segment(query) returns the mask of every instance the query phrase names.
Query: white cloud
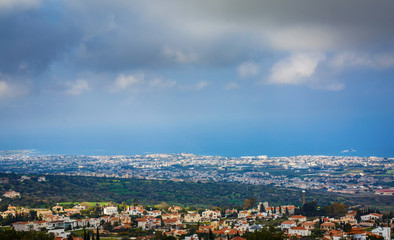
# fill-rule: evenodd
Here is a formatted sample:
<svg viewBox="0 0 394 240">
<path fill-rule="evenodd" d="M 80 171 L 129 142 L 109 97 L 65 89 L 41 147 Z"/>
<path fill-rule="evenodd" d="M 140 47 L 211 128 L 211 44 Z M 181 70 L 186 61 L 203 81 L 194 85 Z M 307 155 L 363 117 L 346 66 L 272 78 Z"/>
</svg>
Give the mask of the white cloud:
<svg viewBox="0 0 394 240">
<path fill-rule="evenodd" d="M 176 85 L 176 81 L 172 80 L 162 80 L 161 78 L 157 78 L 149 81 L 149 86 L 152 87 L 169 88 L 174 87 Z"/>
<path fill-rule="evenodd" d="M 4 97 L 4 96 L 8 95 L 9 91 L 9 85 L 4 81 L 0 81 L 0 97 Z"/>
<path fill-rule="evenodd" d="M 330 61 L 330 65 L 335 68 L 359 67 L 365 67 L 375 69 L 383 69 L 390 68 L 394 67 L 394 55 L 382 54 L 374 54 L 374 55 L 362 53 L 352 52 L 345 52 L 337 55 Z"/>
<path fill-rule="evenodd" d="M 243 63 L 237 67 L 237 72 L 239 77 L 244 78 L 249 77 L 253 77 L 258 75 L 260 71 L 260 69 L 259 65 L 254 62 L 246 62 L 244 63 Z"/>
<path fill-rule="evenodd" d="M 24 9 L 35 8 L 40 6 L 42 1 L 40 0 L 0 0 L 0 10 L 7 9 L 23 8 Z"/>
<path fill-rule="evenodd" d="M 196 83 L 191 85 L 181 85 L 178 87 L 182 90 L 190 90 L 199 91 L 207 87 L 210 83 L 209 81 L 200 81 Z"/>
<path fill-rule="evenodd" d="M 238 89 L 240 87 L 239 84 L 238 84 L 235 82 L 230 82 L 226 84 L 224 88 L 226 90 L 231 90 Z"/>
<path fill-rule="evenodd" d="M 197 90 L 201 90 L 209 85 L 209 82 L 207 81 L 200 81 L 195 85 L 195 89 Z"/>
<path fill-rule="evenodd" d="M 3 80 L 0 80 L 0 98 L 9 98 L 21 96 L 26 95 L 29 93 L 31 85 L 30 81 L 19 82 L 21 81 L 15 81 L 15 79 L 12 79 L 10 77 L 3 75 L 0 72 L 0 78 Z M 12 81 L 14 80 L 14 84 Z"/>
<path fill-rule="evenodd" d="M 267 41 L 274 49 L 292 51 L 320 51 L 330 49 L 335 49 L 335 44 L 339 41 L 336 37 L 335 31 L 331 31 L 320 26 L 314 27 L 309 26 L 307 27 L 295 26 L 291 26 L 286 28 L 276 29 L 271 31 L 264 34 L 264 37 Z"/>
<path fill-rule="evenodd" d="M 274 84 L 301 84 L 305 83 L 312 77 L 316 70 L 316 68 L 321 61 L 325 60 L 325 55 L 318 53 L 301 53 L 299 54 L 294 54 L 278 62 L 272 67 L 268 82 Z"/>
<path fill-rule="evenodd" d="M 76 81 L 72 82 L 66 82 L 66 86 L 67 88 L 65 92 L 66 94 L 73 95 L 81 95 L 83 92 L 91 90 L 87 81 L 83 79 L 77 79 Z"/>
<path fill-rule="evenodd" d="M 139 74 L 134 74 L 128 75 L 120 74 L 115 81 L 114 85 L 113 90 L 117 91 L 120 90 L 124 90 L 130 87 L 131 86 L 140 84 L 145 82 L 144 78 L 145 78 L 144 74 L 142 73 L 137 73 Z"/>
<path fill-rule="evenodd" d="M 178 49 L 174 49 L 167 46 L 165 47 L 163 47 L 162 52 L 165 56 L 174 61 L 180 63 L 187 63 L 194 62 L 198 60 L 198 56 L 195 52 L 191 51 L 186 51 Z"/>
</svg>

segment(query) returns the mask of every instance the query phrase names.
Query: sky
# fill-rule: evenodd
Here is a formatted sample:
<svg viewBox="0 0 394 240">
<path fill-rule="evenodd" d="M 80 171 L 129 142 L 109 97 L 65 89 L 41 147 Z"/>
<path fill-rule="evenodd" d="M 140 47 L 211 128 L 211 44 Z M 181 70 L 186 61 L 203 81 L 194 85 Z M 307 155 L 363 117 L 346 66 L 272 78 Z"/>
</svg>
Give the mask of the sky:
<svg viewBox="0 0 394 240">
<path fill-rule="evenodd" d="M 259 155 L 278 156 L 305 155 L 348 155 L 394 157 L 394 1 L 338 0 L 303 0 L 291 1 L 245 0 L 187 1 L 181 0 L 147 1 L 119 0 L 115 1 L 93 0 L 0 0 L 0 149 L 35 149 L 40 153 L 63 154 L 104 154 L 187 153 L 232 156 Z"/>
</svg>

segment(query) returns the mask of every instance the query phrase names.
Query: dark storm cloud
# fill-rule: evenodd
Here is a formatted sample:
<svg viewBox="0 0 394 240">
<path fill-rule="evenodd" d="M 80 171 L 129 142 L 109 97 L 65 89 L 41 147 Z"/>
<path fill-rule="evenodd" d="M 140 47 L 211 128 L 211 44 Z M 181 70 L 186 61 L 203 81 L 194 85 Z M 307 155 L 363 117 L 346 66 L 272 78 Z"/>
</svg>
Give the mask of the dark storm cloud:
<svg viewBox="0 0 394 240">
<path fill-rule="evenodd" d="M 41 8 L 43 9 L 34 9 L 23 11 L 6 13 L 2 12 L 0 16 L 0 72 L 7 74 L 28 73 L 32 74 L 39 73 L 48 68 L 51 63 L 56 60 L 61 59 L 80 41 L 82 34 L 75 24 L 71 19 L 67 18 L 65 14 L 55 9 Z"/>
<path fill-rule="evenodd" d="M 80 18 L 80 24 L 85 27 L 85 33 L 112 22 L 112 28 L 104 30 L 85 40 L 77 57 L 78 65 L 85 66 L 94 69 L 120 70 L 147 67 L 173 66 L 180 63 L 204 64 L 214 66 L 232 64 L 252 58 L 260 58 L 262 51 L 265 55 L 277 51 L 341 51 L 345 50 L 364 51 L 371 51 L 392 49 L 394 34 L 392 27 L 394 23 L 394 2 L 386 0 L 378 3 L 364 0 L 336 1 L 303 0 L 299 1 L 259 1 L 255 0 L 245 1 L 167 1 L 162 4 L 149 2 L 119 1 L 116 5 L 100 1 L 79 3 L 77 8 L 71 3 L 68 11 Z M 191 52 L 195 55 L 194 61 L 184 62 L 176 61 L 175 52 L 180 56 L 186 55 Z M 167 46 L 174 54 L 167 55 L 162 52 Z"/>
<path fill-rule="evenodd" d="M 161 2 L 133 1 L 121 1 L 112 2 L 97 0 L 82 1 L 71 0 L 55 3 L 45 0 L 39 8 L 2 13 L 0 19 L 0 72 L 7 74 L 22 72 L 34 73 L 41 72 L 53 63 L 66 59 L 71 72 L 88 71 L 105 71 L 112 72 L 144 69 L 156 71 L 162 67 L 176 69 L 186 63 L 193 66 L 200 65 L 207 67 L 228 66 L 235 67 L 245 61 L 267 59 L 271 62 L 276 61 L 285 54 L 301 51 L 315 51 L 334 55 L 343 51 L 393 51 L 394 32 L 392 28 L 394 21 L 394 2 L 387 0 L 376 2 L 363 0 L 333 1 L 308 0 L 292 1 L 259 1 L 255 0 L 243 1 L 230 0 L 204 1 L 183 1 L 177 0 Z"/>
</svg>

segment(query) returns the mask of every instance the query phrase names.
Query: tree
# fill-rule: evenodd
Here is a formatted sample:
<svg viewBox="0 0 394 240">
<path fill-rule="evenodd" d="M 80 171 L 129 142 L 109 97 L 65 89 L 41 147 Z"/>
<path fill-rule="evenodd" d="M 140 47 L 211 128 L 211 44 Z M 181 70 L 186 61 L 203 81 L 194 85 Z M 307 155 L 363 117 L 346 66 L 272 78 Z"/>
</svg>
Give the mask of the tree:
<svg viewBox="0 0 394 240">
<path fill-rule="evenodd" d="M 331 217 L 345 216 L 344 215 L 346 214 L 348 207 L 345 205 L 341 203 L 336 202 L 331 205 L 325 206 L 324 205 L 324 210 L 327 215 Z"/>
<path fill-rule="evenodd" d="M 97 226 L 96 233 L 96 240 L 100 240 L 99 233 L 99 229 Z"/>
<path fill-rule="evenodd" d="M 244 209 L 246 209 L 246 210 L 251 208 L 251 204 L 250 199 L 245 199 L 244 204 Z"/>
<path fill-rule="evenodd" d="M 262 212 L 266 212 L 266 210 L 263 203 L 262 205 L 261 203 L 259 211 Z"/>
<path fill-rule="evenodd" d="M 344 231 L 346 232 L 350 232 L 352 229 L 352 225 L 350 223 L 346 223 L 344 227 Z"/>
<path fill-rule="evenodd" d="M 169 204 L 165 202 L 161 202 L 160 204 L 154 206 L 156 207 L 156 208 L 162 211 L 165 210 L 163 211 L 167 211 L 170 206 Z"/>
<path fill-rule="evenodd" d="M 214 236 L 211 229 L 209 229 L 208 239 L 210 240 L 214 240 Z"/>
<path fill-rule="evenodd" d="M 67 240 L 73 240 L 73 234 L 71 233 L 67 236 Z"/>
</svg>

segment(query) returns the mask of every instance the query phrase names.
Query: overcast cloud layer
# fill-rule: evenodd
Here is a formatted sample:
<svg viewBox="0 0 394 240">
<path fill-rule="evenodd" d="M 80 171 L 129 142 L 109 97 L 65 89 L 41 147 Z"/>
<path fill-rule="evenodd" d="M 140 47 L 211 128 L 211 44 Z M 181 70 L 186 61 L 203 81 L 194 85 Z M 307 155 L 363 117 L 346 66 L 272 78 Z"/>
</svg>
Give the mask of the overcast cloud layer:
<svg viewBox="0 0 394 240">
<path fill-rule="evenodd" d="M 303 0 L 297 1 L 234 1 L 116 1 L 88 0 L 84 1 L 6 0 L 0 2 L 0 123 L 5 136 L 0 136 L 0 148 L 45 148 L 47 139 L 61 138 L 65 141 L 46 148 L 63 150 L 59 146 L 86 135 L 96 134 L 100 138 L 113 139 L 100 145 L 87 136 L 83 142 L 86 150 L 124 144 L 123 152 L 136 153 L 147 151 L 189 151 L 223 155 L 256 153 L 282 155 L 300 153 L 334 154 L 342 149 L 360 147 L 358 154 L 393 155 L 394 129 L 390 123 L 394 118 L 394 78 L 394 2 L 390 0 L 376 2 L 360 0 L 338 1 Z M 146 143 L 136 144 L 136 138 L 145 139 Z M 70 151 L 81 151 L 70 146 Z M 65 136 L 64 128 L 71 135 Z"/>
</svg>

